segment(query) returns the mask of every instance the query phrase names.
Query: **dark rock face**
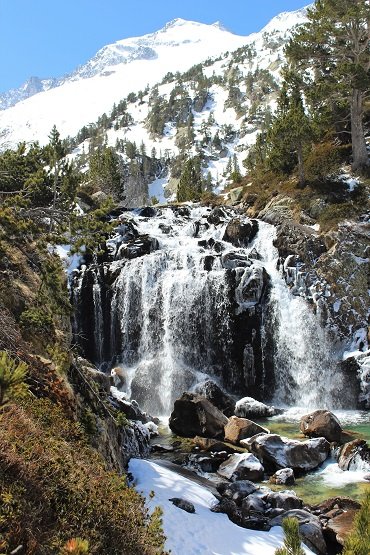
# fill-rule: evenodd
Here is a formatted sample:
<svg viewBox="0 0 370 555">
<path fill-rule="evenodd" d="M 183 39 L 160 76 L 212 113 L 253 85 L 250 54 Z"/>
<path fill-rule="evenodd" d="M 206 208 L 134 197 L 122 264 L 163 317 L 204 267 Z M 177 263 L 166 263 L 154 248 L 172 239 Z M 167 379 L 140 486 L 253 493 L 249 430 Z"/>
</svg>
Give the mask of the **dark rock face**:
<svg viewBox="0 0 370 555">
<path fill-rule="evenodd" d="M 364 440 L 357 439 L 343 445 L 339 452 L 338 463 L 339 467 L 343 470 L 355 470 L 358 468 L 363 468 L 367 466 L 370 471 L 370 449 L 367 444 L 368 443 Z"/>
<path fill-rule="evenodd" d="M 132 259 L 149 254 L 159 248 L 158 241 L 154 238 L 147 235 L 142 235 L 126 244 L 122 245 L 122 247 L 118 250 L 117 257 L 119 259 Z"/>
<path fill-rule="evenodd" d="M 252 481 L 248 480 L 239 480 L 232 483 L 224 483 L 217 486 L 217 489 L 222 496 L 233 501 L 239 506 L 244 498 L 245 498 L 259 489 Z"/>
<path fill-rule="evenodd" d="M 236 451 L 228 445 L 221 441 L 213 439 L 196 436 L 193 441 L 195 445 L 203 451 L 215 453 L 220 452 L 225 452 L 229 454 L 233 453 Z"/>
<path fill-rule="evenodd" d="M 287 511 L 294 509 L 301 509 L 303 504 L 302 500 L 297 497 L 294 491 L 285 491 L 281 492 L 272 492 L 266 496 L 266 501 L 272 508 L 276 508 L 283 509 Z"/>
<path fill-rule="evenodd" d="M 358 510 L 350 509 L 346 511 L 336 515 L 329 519 L 327 523 L 324 531 L 326 536 L 332 543 L 336 542 L 340 546 L 344 546 L 346 540 L 353 528 L 353 522 Z"/>
<path fill-rule="evenodd" d="M 195 390 L 196 393 L 206 398 L 216 407 L 221 411 L 228 417 L 232 415 L 233 413 L 235 402 L 233 398 L 222 390 L 216 383 L 211 380 L 207 380 L 204 382 L 202 382 L 196 385 Z"/>
<path fill-rule="evenodd" d="M 177 507 L 189 513 L 195 513 L 195 509 L 194 505 L 190 502 L 186 500 L 179 498 L 172 498 L 168 500 L 170 501 Z"/>
<path fill-rule="evenodd" d="M 224 235 L 223 240 L 231 243 L 236 246 L 245 246 L 254 238 L 258 231 L 258 224 L 257 220 L 251 220 L 243 219 L 236 217 L 231 219 L 226 228 Z"/>
<path fill-rule="evenodd" d="M 300 429 L 305 436 L 312 437 L 323 437 L 330 442 L 341 442 L 342 428 L 339 421 L 335 415 L 329 411 L 325 410 L 318 410 L 303 416 L 300 422 Z"/>
<path fill-rule="evenodd" d="M 264 466 L 275 471 L 275 470 L 288 467 L 299 472 L 306 472 L 319 466 L 329 455 L 330 449 L 330 445 L 324 438 L 320 438 L 309 440 L 302 442 L 285 438 L 275 434 L 258 435 L 251 443 L 250 448 L 253 453 L 263 462 Z"/>
<path fill-rule="evenodd" d="M 224 427 L 228 421 L 227 417 L 205 398 L 199 395 L 191 393 L 184 393 L 181 398 L 175 401 L 174 408 L 169 421 L 169 425 L 172 431 L 177 434 L 186 437 L 193 437 L 199 435 L 212 438 L 223 437 L 224 431 Z"/>
</svg>

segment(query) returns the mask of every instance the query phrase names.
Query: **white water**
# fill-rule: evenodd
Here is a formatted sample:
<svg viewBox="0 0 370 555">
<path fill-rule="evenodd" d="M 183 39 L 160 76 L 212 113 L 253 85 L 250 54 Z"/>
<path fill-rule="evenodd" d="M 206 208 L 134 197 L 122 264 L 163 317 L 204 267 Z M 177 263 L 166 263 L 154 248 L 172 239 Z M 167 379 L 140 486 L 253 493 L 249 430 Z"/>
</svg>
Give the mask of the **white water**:
<svg viewBox="0 0 370 555">
<path fill-rule="evenodd" d="M 158 211 L 155 217 L 145 218 L 135 214 L 123 214 L 124 221 L 132 220 L 141 236 L 147 235 L 158 241 L 159 249 L 138 258 L 110 262 L 108 271 L 117 276 L 111 286 L 112 291 L 109 348 L 112 358 L 108 364 L 121 366 L 127 373 L 127 394 L 138 400 L 146 410 L 159 414 L 169 414 L 175 398 L 208 376 L 227 388 L 242 394 L 257 396 L 263 400 L 272 383 L 264 381 L 275 372 L 274 404 L 282 406 L 299 406 L 305 409 L 342 407 L 340 398 L 345 396 L 332 348 L 310 305 L 302 297 L 293 295 L 278 267 L 278 252 L 273 245 L 275 227 L 259 221 L 259 232 L 249 248 L 240 248 L 222 240 L 227 223 L 236 213 L 229 209 L 223 221 L 216 225 L 206 222 L 211 209 L 192 207 L 190 215 L 181 215 L 169 208 Z M 102 363 L 104 329 L 99 278 L 94 274 L 92 293 L 94 308 L 95 351 L 98 364 Z M 259 352 L 263 351 L 268 334 L 273 335 L 273 370 L 268 359 L 257 360 Z M 268 272 L 271 287 L 267 306 L 264 290 L 266 282 L 263 267 Z M 120 233 L 108 242 L 119 253 Z M 259 255 L 259 260 L 255 259 L 255 250 Z"/>
<path fill-rule="evenodd" d="M 295 296 L 287 285 L 281 271 L 278 268 L 279 254 L 273 244 L 276 234 L 275 226 L 259 221 L 259 232 L 252 246 L 259 252 L 262 258 L 261 263 L 268 272 L 271 282 L 271 298 L 275 348 L 274 358 L 275 366 L 276 388 L 273 402 L 278 405 L 298 405 L 306 409 L 323 408 L 333 408 L 338 405 L 338 393 L 342 391 L 342 379 L 337 367 L 337 361 L 329 340 L 324 330 L 319 324 L 312 307 L 301 296 Z"/>
</svg>

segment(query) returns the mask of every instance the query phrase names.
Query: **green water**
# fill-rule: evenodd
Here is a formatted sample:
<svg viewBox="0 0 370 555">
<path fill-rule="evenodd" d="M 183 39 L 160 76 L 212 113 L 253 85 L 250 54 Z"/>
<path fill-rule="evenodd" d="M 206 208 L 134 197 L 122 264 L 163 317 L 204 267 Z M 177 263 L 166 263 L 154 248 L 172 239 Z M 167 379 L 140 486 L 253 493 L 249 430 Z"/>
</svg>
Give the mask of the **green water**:
<svg viewBox="0 0 370 555">
<path fill-rule="evenodd" d="M 354 472 L 341 472 L 338 468 L 334 459 L 328 459 L 320 468 L 307 475 L 297 478 L 294 486 L 278 486 L 265 482 L 261 484 L 277 491 L 287 489 L 294 490 L 305 503 L 313 505 L 331 497 L 344 496 L 360 500 L 366 490 L 370 488 L 370 482 L 361 481 L 361 474 Z M 345 441 L 350 441 L 357 438 L 364 439 L 370 443 L 370 413 L 354 411 L 341 411 L 338 415 L 346 435 Z M 299 429 L 300 413 L 288 413 L 277 417 L 255 420 L 260 424 L 269 429 L 271 433 L 275 433 L 288 438 L 303 440 L 307 439 L 301 433 Z M 175 441 L 181 444 L 176 453 L 154 453 L 152 457 L 173 460 L 181 454 L 190 453 L 194 445 L 191 439 L 180 438 L 171 433 L 166 422 L 159 425 L 160 437 L 155 439 L 152 443 L 160 443 L 164 445 L 172 445 Z"/>
<path fill-rule="evenodd" d="M 347 496 L 356 499 L 361 499 L 366 490 L 370 489 L 370 482 L 358 481 L 359 476 L 355 473 L 341 473 L 337 468 L 333 459 L 329 459 L 316 471 L 296 479 L 295 485 L 287 488 L 286 486 L 277 486 L 265 483 L 269 487 L 274 490 L 293 489 L 307 504 L 316 504 L 330 497 L 343 496 Z M 346 441 L 359 438 L 370 442 L 370 413 L 352 411 L 347 413 L 343 412 L 339 413 L 338 416 L 341 422 L 346 435 Z M 299 419 L 292 417 L 285 421 L 283 416 L 260 420 L 257 422 L 269 429 L 271 433 L 275 433 L 289 438 L 301 440 L 306 439 L 301 433 L 299 429 Z M 349 478 L 354 481 L 345 480 Z"/>
</svg>

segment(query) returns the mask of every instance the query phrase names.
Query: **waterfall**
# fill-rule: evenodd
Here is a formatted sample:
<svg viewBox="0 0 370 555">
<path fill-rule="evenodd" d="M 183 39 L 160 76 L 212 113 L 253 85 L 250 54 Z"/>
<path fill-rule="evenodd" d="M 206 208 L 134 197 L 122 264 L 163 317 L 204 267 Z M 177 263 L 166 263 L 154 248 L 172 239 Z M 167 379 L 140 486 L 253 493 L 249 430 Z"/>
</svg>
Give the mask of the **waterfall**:
<svg viewBox="0 0 370 555">
<path fill-rule="evenodd" d="M 275 230 L 273 226 L 260 221 L 258 234 L 248 246 L 225 240 L 225 229 L 232 220 L 250 221 L 231 209 L 218 209 L 217 218 L 208 207 L 158 209 L 154 214 L 123 213 L 116 235 L 108 241 L 110 257 L 104 264 L 91 265 L 76 278 L 74 297 L 77 304 L 75 334 L 86 339 L 80 342 L 85 354 L 104 369 L 119 365 L 126 374 L 126 394 L 137 400 L 147 410 L 157 414 L 168 414 L 177 396 L 208 377 L 238 396 L 251 396 L 264 401 L 272 399 L 276 405 L 295 405 L 311 408 L 343 406 L 339 399 L 343 394 L 343 386 L 331 344 L 314 311 L 305 299 L 295 294 L 300 286 L 289 288 L 278 265 L 278 252 L 274 246 Z"/>
<path fill-rule="evenodd" d="M 338 361 L 325 329 L 321 327 L 313 309 L 303 297 L 294 294 L 295 288 L 290 289 L 287 285 L 282 273 L 278 268 L 279 254 L 273 243 L 276 233 L 274 226 L 260 221 L 259 232 L 252 246 L 261 254 L 261 263 L 266 269 L 270 277 L 271 283 L 270 301 L 271 305 L 271 320 L 270 324 L 273 328 L 274 342 L 275 389 L 274 402 L 278 405 L 296 405 L 308 408 L 332 408 L 341 407 L 344 400 L 339 397 L 343 394 L 342 377 L 337 368 Z"/>
</svg>

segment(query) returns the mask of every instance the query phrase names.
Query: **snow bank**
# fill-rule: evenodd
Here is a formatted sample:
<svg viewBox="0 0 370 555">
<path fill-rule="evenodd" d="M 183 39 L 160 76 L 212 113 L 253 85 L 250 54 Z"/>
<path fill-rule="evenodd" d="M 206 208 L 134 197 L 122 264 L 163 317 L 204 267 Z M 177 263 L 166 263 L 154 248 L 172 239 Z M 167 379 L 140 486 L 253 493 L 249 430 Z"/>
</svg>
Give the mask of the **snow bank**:
<svg viewBox="0 0 370 555">
<path fill-rule="evenodd" d="M 201 486 L 177 474 L 150 461 L 131 459 L 129 469 L 134 476 L 136 489 L 144 494 L 148 500 L 148 505 L 151 509 L 159 505 L 163 510 L 163 524 L 164 532 L 167 538 L 166 547 L 174 555 L 245 555 L 274 555 L 276 548 L 281 546 L 283 542 L 283 532 L 281 527 L 274 527 L 268 532 L 254 531 L 242 528 L 232 523 L 225 514 L 212 513 L 209 508 L 217 503 L 215 496 Z M 194 504 L 196 514 L 190 514 L 175 506 L 168 500 L 173 497 L 182 498 Z M 154 498 L 149 500 L 149 495 L 152 490 L 155 494 Z M 304 548 L 305 554 L 313 554 L 308 548 Z"/>
</svg>

